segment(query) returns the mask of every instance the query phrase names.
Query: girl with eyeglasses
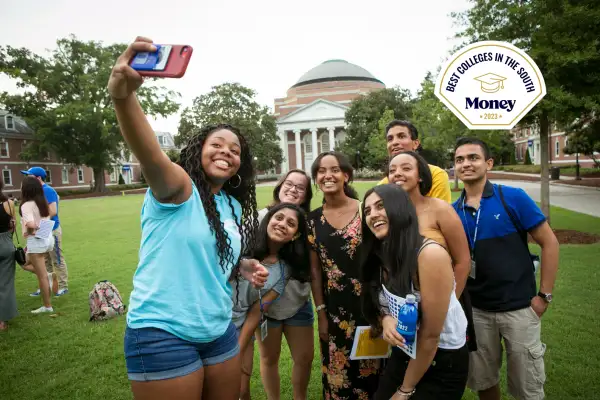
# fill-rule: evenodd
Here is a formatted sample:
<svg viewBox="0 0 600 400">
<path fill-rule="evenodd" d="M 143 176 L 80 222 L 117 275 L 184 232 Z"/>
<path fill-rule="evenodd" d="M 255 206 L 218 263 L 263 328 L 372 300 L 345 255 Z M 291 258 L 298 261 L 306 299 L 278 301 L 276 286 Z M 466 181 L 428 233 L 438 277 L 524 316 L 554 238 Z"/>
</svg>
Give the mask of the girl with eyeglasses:
<svg viewBox="0 0 600 400">
<path fill-rule="evenodd" d="M 305 212 L 296 205 L 288 203 L 280 203 L 270 208 L 261 223 L 257 235 L 257 245 L 253 252 L 253 256 L 268 268 L 270 275 L 261 292 L 251 288 L 248 282 L 242 279 L 233 285 L 233 321 L 240 333 L 239 342 L 242 354 L 246 355 L 251 348 L 253 334 L 260 345 L 261 351 L 267 349 L 279 355 L 281 348 L 281 332 L 285 320 L 277 321 L 272 318 L 276 316 L 294 316 L 305 298 L 299 299 L 294 282 L 309 285 L 310 269 L 306 216 Z M 275 376 L 268 376 L 270 386 L 264 385 L 269 399 L 279 399 L 279 378 L 277 365 L 275 365 Z M 261 311 L 271 316 L 265 318 L 267 325 L 277 323 L 267 329 L 267 335 L 263 342 L 261 334 Z M 310 338 L 312 350 L 312 326 L 299 325 L 302 332 Z M 246 376 L 242 374 L 242 395 L 249 392 L 249 385 L 246 381 Z M 298 344 L 297 337 L 292 336 L 291 343 Z M 266 375 L 261 369 L 261 376 L 264 383 Z M 310 364 L 306 384 L 310 375 Z M 312 362 L 312 352 L 310 358 Z"/>
<path fill-rule="evenodd" d="M 284 334 L 292 357 L 292 378 L 293 398 L 299 400 L 307 399 L 307 394 L 314 354 L 314 345 L 313 334 L 314 316 L 310 296 L 311 288 L 308 276 L 302 278 L 297 274 L 289 280 L 282 296 L 275 303 L 271 304 L 266 313 L 268 324 L 268 336 L 263 342 L 257 334 L 260 356 L 260 375 L 268 399 L 280 399 L 280 389 L 279 362 L 281 352 L 282 340 Z M 292 169 L 281 178 L 273 190 L 273 200 L 270 206 L 258 211 L 260 223 L 271 210 L 283 203 L 294 204 L 309 213 L 312 196 L 311 179 L 305 172 L 299 169 Z M 250 400 L 250 378 L 252 374 L 253 356 L 253 343 L 251 342 L 242 357 L 242 399 Z"/>
</svg>

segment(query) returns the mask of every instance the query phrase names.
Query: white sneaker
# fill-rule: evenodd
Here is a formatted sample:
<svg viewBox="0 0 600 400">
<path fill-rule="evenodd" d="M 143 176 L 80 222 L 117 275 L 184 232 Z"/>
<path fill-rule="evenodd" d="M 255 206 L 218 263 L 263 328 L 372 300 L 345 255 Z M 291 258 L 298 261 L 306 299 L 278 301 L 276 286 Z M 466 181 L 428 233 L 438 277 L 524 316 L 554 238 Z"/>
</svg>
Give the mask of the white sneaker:
<svg viewBox="0 0 600 400">
<path fill-rule="evenodd" d="M 32 314 L 38 314 L 48 312 L 53 312 L 53 307 L 48 307 L 42 306 L 39 308 L 31 311 Z"/>
</svg>

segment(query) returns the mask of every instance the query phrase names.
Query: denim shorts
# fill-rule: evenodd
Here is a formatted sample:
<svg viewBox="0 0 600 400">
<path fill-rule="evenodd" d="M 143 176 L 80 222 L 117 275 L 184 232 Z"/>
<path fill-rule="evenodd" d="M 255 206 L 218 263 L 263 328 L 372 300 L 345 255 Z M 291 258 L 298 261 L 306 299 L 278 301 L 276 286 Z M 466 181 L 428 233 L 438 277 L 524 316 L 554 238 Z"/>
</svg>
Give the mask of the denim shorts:
<svg viewBox="0 0 600 400">
<path fill-rule="evenodd" d="M 283 320 L 276 320 L 268 317 L 268 328 L 274 328 L 278 327 L 282 325 L 292 326 L 303 327 L 313 326 L 314 322 L 314 314 L 312 306 L 310 299 L 297 311 L 297 313 L 290 318 Z"/>
<path fill-rule="evenodd" d="M 215 365 L 226 361 L 236 356 L 239 352 L 236 328 L 231 322 L 226 331 L 220 338 L 208 343 L 197 343 L 184 340 L 164 330 L 153 328 L 146 328 L 134 329 L 127 327 L 125 333 L 124 348 L 128 378 L 133 381 L 148 381 L 168 379 L 189 375 L 205 366 Z"/>
<path fill-rule="evenodd" d="M 27 238 L 26 254 L 41 254 L 51 252 L 54 248 L 54 237 L 52 236 L 46 239 L 38 238 L 34 236 L 31 236 Z"/>
</svg>

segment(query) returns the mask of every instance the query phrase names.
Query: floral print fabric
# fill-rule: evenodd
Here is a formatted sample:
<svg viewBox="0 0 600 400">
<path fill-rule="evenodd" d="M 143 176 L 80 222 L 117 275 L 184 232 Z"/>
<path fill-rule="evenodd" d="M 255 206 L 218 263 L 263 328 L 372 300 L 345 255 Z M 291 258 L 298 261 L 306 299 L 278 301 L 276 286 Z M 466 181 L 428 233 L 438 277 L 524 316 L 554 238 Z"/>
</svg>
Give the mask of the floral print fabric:
<svg viewBox="0 0 600 400">
<path fill-rule="evenodd" d="M 322 207 L 310 212 L 309 219 L 310 228 L 309 239 L 313 249 L 318 254 L 322 270 L 322 281 L 328 322 L 329 338 L 328 342 L 321 341 L 321 347 L 323 398 L 327 400 L 348 400 L 352 399 L 365 400 L 371 399 L 377 388 L 381 366 L 379 360 L 350 360 L 349 356 L 352 348 L 356 327 L 368 325 L 362 316 L 360 304 L 361 283 L 359 279 L 361 267 L 358 255 L 360 254 L 362 240 L 360 216 L 358 212 L 349 224 L 342 229 L 336 229 L 329 224 L 323 214 Z"/>
</svg>

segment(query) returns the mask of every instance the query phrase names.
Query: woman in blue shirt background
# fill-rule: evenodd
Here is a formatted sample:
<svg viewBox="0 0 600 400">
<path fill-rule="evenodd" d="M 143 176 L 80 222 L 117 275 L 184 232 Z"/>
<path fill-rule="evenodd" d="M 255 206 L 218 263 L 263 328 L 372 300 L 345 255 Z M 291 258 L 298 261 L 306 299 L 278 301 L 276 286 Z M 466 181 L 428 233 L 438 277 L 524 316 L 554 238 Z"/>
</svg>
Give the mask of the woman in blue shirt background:
<svg viewBox="0 0 600 400">
<path fill-rule="evenodd" d="M 142 235 L 137 269 L 134 275 L 124 345 L 128 374 L 135 399 L 239 399 L 239 385 L 241 369 L 236 330 L 231 321 L 232 315 L 230 277 L 238 272 L 255 286 L 262 288 L 269 272 L 256 261 L 239 257 L 242 244 L 253 248 L 257 217 L 254 177 L 251 154 L 244 138 L 236 128 L 228 125 L 206 126 L 192 138 L 181 152 L 179 165 L 172 163 L 162 151 L 134 93 L 142 83 L 142 77 L 127 64 L 137 52 L 152 52 L 156 50 L 150 39 L 138 37 L 119 58 L 111 74 L 108 86 L 123 137 L 138 160 L 149 186 L 141 212 Z"/>
</svg>

